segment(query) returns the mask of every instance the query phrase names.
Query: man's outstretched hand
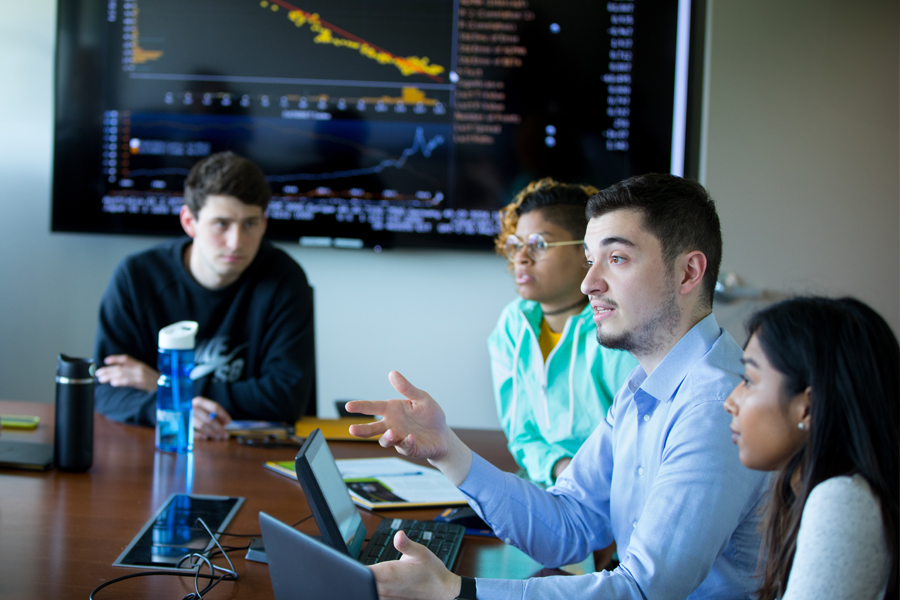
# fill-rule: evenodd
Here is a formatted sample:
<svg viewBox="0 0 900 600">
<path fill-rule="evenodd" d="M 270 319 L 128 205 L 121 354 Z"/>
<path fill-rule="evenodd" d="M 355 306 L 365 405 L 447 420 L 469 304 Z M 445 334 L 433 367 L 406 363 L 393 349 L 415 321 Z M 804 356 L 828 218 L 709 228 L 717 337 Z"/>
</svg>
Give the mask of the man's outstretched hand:
<svg viewBox="0 0 900 600">
<path fill-rule="evenodd" d="M 405 398 L 382 401 L 354 401 L 347 403 L 346 408 L 348 412 L 382 416 L 382 420 L 367 424 L 351 425 L 350 433 L 358 437 L 380 436 L 379 443 L 384 447 L 395 447 L 399 453 L 410 457 L 427 459 L 438 468 L 457 486 L 465 479 L 471 466 L 471 450 L 465 446 L 447 425 L 443 410 L 429 394 L 415 387 L 397 371 L 392 371 L 389 375 L 390 384 Z"/>
<path fill-rule="evenodd" d="M 398 372 L 392 371 L 389 375 L 389 380 L 392 385 L 405 399 L 381 401 L 352 401 L 345 406 L 349 412 L 383 416 L 383 420 L 372 423 L 350 426 L 350 433 L 358 437 L 368 438 L 377 435 L 381 436 L 379 442 L 384 447 L 395 447 L 401 454 L 412 457 L 439 460 L 447 454 L 447 439 L 449 432 L 443 411 L 430 395 L 414 386 Z"/>
</svg>

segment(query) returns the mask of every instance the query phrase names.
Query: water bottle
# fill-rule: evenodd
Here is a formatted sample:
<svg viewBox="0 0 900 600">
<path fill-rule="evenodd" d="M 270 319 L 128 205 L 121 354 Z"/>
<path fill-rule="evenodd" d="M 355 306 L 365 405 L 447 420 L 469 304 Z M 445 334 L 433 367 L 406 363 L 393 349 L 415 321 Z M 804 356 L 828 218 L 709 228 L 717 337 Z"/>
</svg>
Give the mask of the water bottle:
<svg viewBox="0 0 900 600">
<path fill-rule="evenodd" d="M 60 354 L 58 358 L 56 377 L 56 393 L 54 447 L 54 456 L 57 467 L 64 471 L 86 471 L 92 464 L 94 419 L 93 364 L 91 359 L 75 358 Z"/>
<path fill-rule="evenodd" d="M 195 321 L 181 321 L 161 329 L 159 333 L 158 366 L 160 373 L 157 391 L 157 407 L 156 448 L 160 450 L 182 454 L 192 452 L 194 435 L 192 420 L 193 383 L 190 374 L 194 366 L 194 348 L 198 325 Z"/>
</svg>

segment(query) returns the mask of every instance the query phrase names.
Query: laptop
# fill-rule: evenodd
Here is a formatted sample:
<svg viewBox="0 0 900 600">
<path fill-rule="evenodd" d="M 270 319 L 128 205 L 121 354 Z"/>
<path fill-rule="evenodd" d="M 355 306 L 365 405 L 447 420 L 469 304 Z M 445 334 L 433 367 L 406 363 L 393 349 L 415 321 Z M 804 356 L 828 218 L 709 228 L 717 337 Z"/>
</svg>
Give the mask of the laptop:
<svg viewBox="0 0 900 600">
<path fill-rule="evenodd" d="M 330 600 L 334 598 L 353 598 L 357 600 L 378 600 L 374 576 L 371 571 L 358 562 L 279 521 L 264 512 L 259 512 L 259 520 L 265 546 L 275 600 Z"/>
<path fill-rule="evenodd" d="M 393 537 L 397 530 L 403 530 L 412 540 L 428 547 L 451 570 L 455 562 L 465 533 L 464 526 L 443 522 L 384 518 L 368 544 L 364 547 L 366 529 L 321 431 L 316 429 L 307 438 L 295 459 L 295 470 L 321 534 L 323 542 L 342 554 L 366 564 L 371 564 L 400 558 L 400 554 L 393 546 Z M 266 543 L 266 553 L 268 557 L 269 549 Z"/>
</svg>

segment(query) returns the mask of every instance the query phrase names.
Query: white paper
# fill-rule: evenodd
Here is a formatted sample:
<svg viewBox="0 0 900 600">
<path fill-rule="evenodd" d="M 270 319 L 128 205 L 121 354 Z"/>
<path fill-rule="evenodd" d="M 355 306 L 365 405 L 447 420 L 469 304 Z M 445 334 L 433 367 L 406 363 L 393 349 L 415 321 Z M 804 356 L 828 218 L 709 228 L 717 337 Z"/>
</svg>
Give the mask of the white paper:
<svg viewBox="0 0 900 600">
<path fill-rule="evenodd" d="M 378 480 L 396 495 L 411 503 L 465 502 L 466 498 L 445 476 L 436 469 L 425 467 L 394 457 L 395 458 L 361 459 L 342 459 L 336 461 L 342 476 L 345 480 L 370 478 Z"/>
</svg>

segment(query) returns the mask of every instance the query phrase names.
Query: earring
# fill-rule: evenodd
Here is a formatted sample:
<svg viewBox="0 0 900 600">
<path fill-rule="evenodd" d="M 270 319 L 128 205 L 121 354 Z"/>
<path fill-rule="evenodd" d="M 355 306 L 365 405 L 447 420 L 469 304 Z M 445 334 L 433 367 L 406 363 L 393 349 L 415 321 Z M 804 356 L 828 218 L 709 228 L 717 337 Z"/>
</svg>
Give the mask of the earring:
<svg viewBox="0 0 900 600">
<path fill-rule="evenodd" d="M 801 422 L 799 423 L 798 424 L 798 429 L 802 431 L 805 431 L 806 428 L 805 423 Z"/>
</svg>

